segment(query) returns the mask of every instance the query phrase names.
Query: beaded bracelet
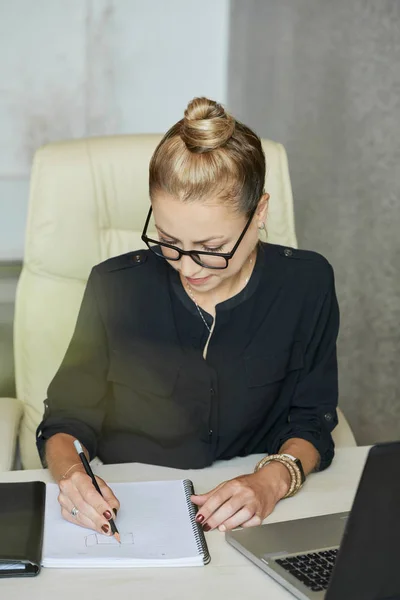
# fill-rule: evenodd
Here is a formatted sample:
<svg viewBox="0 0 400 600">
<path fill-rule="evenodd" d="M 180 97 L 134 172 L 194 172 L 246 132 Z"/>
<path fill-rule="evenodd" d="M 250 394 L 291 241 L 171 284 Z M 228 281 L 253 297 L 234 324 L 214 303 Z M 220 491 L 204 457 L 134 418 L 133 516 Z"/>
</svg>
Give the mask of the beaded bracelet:
<svg viewBox="0 0 400 600">
<path fill-rule="evenodd" d="M 274 455 L 269 455 L 261 459 L 257 464 L 254 470 L 256 472 L 268 464 L 273 461 L 279 462 L 285 466 L 289 472 L 291 477 L 291 481 L 290 486 L 288 491 L 283 498 L 287 498 L 295 495 L 299 490 L 302 486 L 301 477 L 301 473 L 299 467 L 289 458 L 280 454 L 272 454 Z"/>
</svg>

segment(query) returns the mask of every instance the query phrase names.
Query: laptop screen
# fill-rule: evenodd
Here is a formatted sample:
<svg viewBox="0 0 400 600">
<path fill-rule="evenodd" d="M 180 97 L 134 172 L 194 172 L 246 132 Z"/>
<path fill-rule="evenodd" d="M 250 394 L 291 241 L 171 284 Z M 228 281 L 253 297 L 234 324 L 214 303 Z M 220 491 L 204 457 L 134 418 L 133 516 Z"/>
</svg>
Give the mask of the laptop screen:
<svg viewBox="0 0 400 600">
<path fill-rule="evenodd" d="M 327 594 L 325 600 L 400 600 L 400 442 L 380 444 L 371 448 L 360 482 L 342 541 Z"/>
</svg>

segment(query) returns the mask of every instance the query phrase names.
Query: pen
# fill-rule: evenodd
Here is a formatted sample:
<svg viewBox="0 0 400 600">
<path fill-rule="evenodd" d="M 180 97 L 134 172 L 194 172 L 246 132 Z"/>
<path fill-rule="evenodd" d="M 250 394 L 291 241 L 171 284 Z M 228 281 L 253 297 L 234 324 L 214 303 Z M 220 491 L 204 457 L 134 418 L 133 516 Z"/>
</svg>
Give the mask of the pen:
<svg viewBox="0 0 400 600">
<path fill-rule="evenodd" d="M 84 467 L 87 474 L 91 479 L 94 486 L 98 493 L 103 497 L 103 496 L 95 478 L 94 474 L 84 453 L 82 446 L 78 440 L 75 440 L 74 443 L 75 448 L 82 462 Z M 121 544 L 120 535 L 112 517 L 109 521 L 110 526 L 113 534 L 119 543 Z"/>
</svg>

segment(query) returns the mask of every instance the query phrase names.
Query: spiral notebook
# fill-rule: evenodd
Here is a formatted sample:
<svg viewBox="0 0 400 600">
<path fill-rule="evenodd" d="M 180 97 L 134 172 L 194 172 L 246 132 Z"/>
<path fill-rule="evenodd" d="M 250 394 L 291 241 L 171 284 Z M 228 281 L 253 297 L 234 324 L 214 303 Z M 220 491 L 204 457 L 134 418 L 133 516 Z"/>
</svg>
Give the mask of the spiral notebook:
<svg viewBox="0 0 400 600">
<path fill-rule="evenodd" d="M 57 484 L 40 482 L 0 483 L 0 577 L 21 577 L 37 575 L 42 567 L 73 568 L 163 567 L 201 566 L 211 562 L 203 530 L 195 521 L 196 509 L 189 498 L 194 492 L 191 480 L 173 480 L 169 481 L 159 481 L 109 484 L 122 504 L 116 520 L 122 543 L 118 544 L 114 537 L 106 536 L 68 522 L 62 518 L 58 501 L 59 488 Z"/>
<path fill-rule="evenodd" d="M 72 525 L 61 518 L 57 497 L 59 492 L 57 484 L 47 484 L 46 489 L 45 522 L 42 562 L 43 567 L 103 568 L 114 567 L 168 567 L 201 566 L 209 562 L 210 558 L 203 530 L 195 521 L 196 509 L 189 497 L 194 493 L 192 481 L 188 480 L 160 481 L 109 484 L 121 504 L 116 521 L 121 538 L 121 545 L 112 537 L 98 534 L 93 531 Z"/>
</svg>

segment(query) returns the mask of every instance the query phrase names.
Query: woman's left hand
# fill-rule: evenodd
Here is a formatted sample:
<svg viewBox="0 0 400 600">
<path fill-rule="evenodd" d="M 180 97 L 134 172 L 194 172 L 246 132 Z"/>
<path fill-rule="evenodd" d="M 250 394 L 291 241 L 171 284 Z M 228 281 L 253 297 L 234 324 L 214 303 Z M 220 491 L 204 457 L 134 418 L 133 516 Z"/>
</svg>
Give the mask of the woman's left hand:
<svg viewBox="0 0 400 600">
<path fill-rule="evenodd" d="M 284 465 L 276 461 L 270 463 L 255 473 L 241 476 L 222 483 L 208 493 L 200 495 L 193 495 L 191 499 L 193 503 L 200 507 L 195 520 L 202 525 L 205 531 L 217 528 L 221 531 L 227 531 L 240 526 L 247 527 L 259 525 L 273 510 L 278 501 L 287 493 L 290 485 L 290 474 Z"/>
</svg>

